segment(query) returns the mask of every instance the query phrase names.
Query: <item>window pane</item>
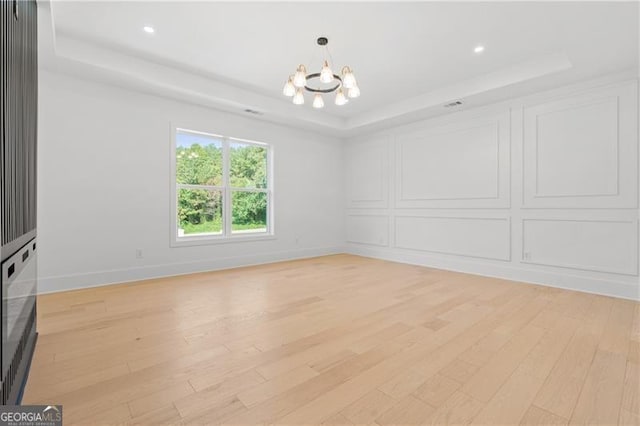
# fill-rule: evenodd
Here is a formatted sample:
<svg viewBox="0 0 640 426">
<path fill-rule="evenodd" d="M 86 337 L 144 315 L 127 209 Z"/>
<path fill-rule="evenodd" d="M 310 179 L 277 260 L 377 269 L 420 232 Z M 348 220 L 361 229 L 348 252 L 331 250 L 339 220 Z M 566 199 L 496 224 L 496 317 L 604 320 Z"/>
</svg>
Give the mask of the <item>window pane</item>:
<svg viewBox="0 0 640 426">
<path fill-rule="evenodd" d="M 233 191 L 232 196 L 232 233 L 259 232 L 267 232 L 267 192 L 262 192 Z"/>
<path fill-rule="evenodd" d="M 217 186 L 222 186 L 222 141 L 210 136 L 187 132 L 178 130 L 176 136 L 176 182 L 182 184 L 187 184 Z"/>
<path fill-rule="evenodd" d="M 222 192 L 196 189 L 178 189 L 178 237 L 183 236 L 203 234 L 218 234 L 222 233 Z"/>
<path fill-rule="evenodd" d="M 254 145 L 235 142 L 230 142 L 230 183 L 232 187 L 243 188 L 267 188 L 267 148 Z"/>
</svg>

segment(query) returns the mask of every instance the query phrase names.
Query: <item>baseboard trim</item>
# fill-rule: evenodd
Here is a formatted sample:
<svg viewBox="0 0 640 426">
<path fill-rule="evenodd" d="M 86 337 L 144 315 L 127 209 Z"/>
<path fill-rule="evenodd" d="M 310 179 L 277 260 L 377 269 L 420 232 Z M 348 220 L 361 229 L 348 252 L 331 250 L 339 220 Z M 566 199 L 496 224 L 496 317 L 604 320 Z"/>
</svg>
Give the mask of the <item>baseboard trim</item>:
<svg viewBox="0 0 640 426">
<path fill-rule="evenodd" d="M 528 269 L 506 265 L 484 264 L 468 260 L 450 260 L 419 253 L 405 253 L 390 249 L 350 245 L 334 247 L 315 248 L 222 258 L 210 261 L 200 261 L 148 266 L 135 268 L 39 278 L 38 287 L 38 294 L 46 294 L 118 284 L 142 280 L 213 271 L 265 264 L 283 261 L 301 259 L 345 253 L 384 260 L 509 280 L 626 299 L 640 301 L 640 286 L 622 282 Z"/>
<path fill-rule="evenodd" d="M 478 275 L 552 287 L 631 300 L 640 301 L 640 283 L 636 285 L 607 279 L 589 278 L 563 273 L 555 273 L 525 268 L 518 268 L 508 265 L 487 264 L 464 259 L 446 259 L 420 253 L 408 253 L 386 248 L 377 248 L 348 245 L 345 249 L 345 253 L 390 261 Z"/>
<path fill-rule="evenodd" d="M 161 278 L 194 273 L 215 271 L 292 260 L 344 253 L 344 247 L 324 247 L 266 253 L 252 255 L 221 258 L 211 260 L 155 265 L 133 268 L 56 276 L 38 277 L 38 294 L 46 294 L 97 287 L 149 279 Z"/>
</svg>

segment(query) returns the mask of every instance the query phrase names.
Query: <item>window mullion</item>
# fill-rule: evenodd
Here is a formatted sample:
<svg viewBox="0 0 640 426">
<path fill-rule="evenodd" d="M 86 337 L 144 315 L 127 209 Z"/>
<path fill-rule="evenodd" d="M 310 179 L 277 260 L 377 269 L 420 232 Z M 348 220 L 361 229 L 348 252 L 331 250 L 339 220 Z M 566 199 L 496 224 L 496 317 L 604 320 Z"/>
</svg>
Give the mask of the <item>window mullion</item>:
<svg viewBox="0 0 640 426">
<path fill-rule="evenodd" d="M 232 197 L 230 189 L 230 158 L 229 139 L 224 137 L 223 142 L 223 183 L 224 187 L 223 194 L 224 199 L 223 206 L 223 214 L 224 236 L 231 236 L 231 226 L 232 216 L 231 199 Z"/>
<path fill-rule="evenodd" d="M 253 192 L 257 193 L 260 192 L 265 193 L 269 192 L 269 189 L 265 188 L 260 188 L 240 187 L 230 187 L 229 189 L 236 192 Z"/>
<path fill-rule="evenodd" d="M 219 186 L 202 185 L 192 184 L 176 184 L 176 187 L 179 189 L 205 190 L 210 191 L 223 191 L 225 187 Z"/>
</svg>

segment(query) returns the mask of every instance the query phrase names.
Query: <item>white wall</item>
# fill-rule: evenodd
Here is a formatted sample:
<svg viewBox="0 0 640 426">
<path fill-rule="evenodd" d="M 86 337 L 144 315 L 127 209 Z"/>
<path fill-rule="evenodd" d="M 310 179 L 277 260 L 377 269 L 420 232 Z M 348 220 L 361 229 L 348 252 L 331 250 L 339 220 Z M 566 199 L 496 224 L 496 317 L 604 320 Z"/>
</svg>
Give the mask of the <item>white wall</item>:
<svg viewBox="0 0 640 426">
<path fill-rule="evenodd" d="M 636 299 L 640 298 L 638 275 L 638 90 L 636 81 L 610 78 L 466 111 L 343 141 L 267 123 L 253 118 L 216 111 L 42 71 L 40 85 L 39 148 L 39 291 L 45 292 L 338 252 L 344 250 L 362 255 Z M 170 248 L 170 122 L 273 144 L 275 156 L 275 240 L 175 248 Z M 137 248 L 143 249 L 144 259 L 135 259 Z"/>
<path fill-rule="evenodd" d="M 161 276 L 318 255 L 341 251 L 344 238 L 342 155 L 341 141 L 248 118 L 145 95 L 117 88 L 79 80 L 44 71 L 40 73 L 38 199 L 39 290 L 46 292 Z M 170 122 L 189 127 L 273 144 L 275 165 L 274 194 L 276 240 L 174 248 L 170 247 Z M 135 259 L 137 248 L 143 249 L 143 259 Z"/>
<path fill-rule="evenodd" d="M 608 78 L 421 122 L 349 140 L 345 147 L 347 250 L 353 253 L 399 261 L 636 299 L 640 298 L 638 275 L 638 79 L 620 81 L 619 77 Z"/>
</svg>

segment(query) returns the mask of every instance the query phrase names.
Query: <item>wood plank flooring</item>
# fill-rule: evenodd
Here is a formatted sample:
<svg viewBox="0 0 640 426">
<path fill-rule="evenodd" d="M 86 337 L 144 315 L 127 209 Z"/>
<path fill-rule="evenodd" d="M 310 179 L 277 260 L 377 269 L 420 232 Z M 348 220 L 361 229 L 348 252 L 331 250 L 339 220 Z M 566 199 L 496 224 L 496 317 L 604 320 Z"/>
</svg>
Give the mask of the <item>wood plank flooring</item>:
<svg viewBox="0 0 640 426">
<path fill-rule="evenodd" d="M 346 255 L 317 258 L 39 296 L 39 339 L 23 403 L 64 404 L 65 424 L 379 424 L 554 424 L 640 424 L 640 304 L 636 302 Z"/>
</svg>

